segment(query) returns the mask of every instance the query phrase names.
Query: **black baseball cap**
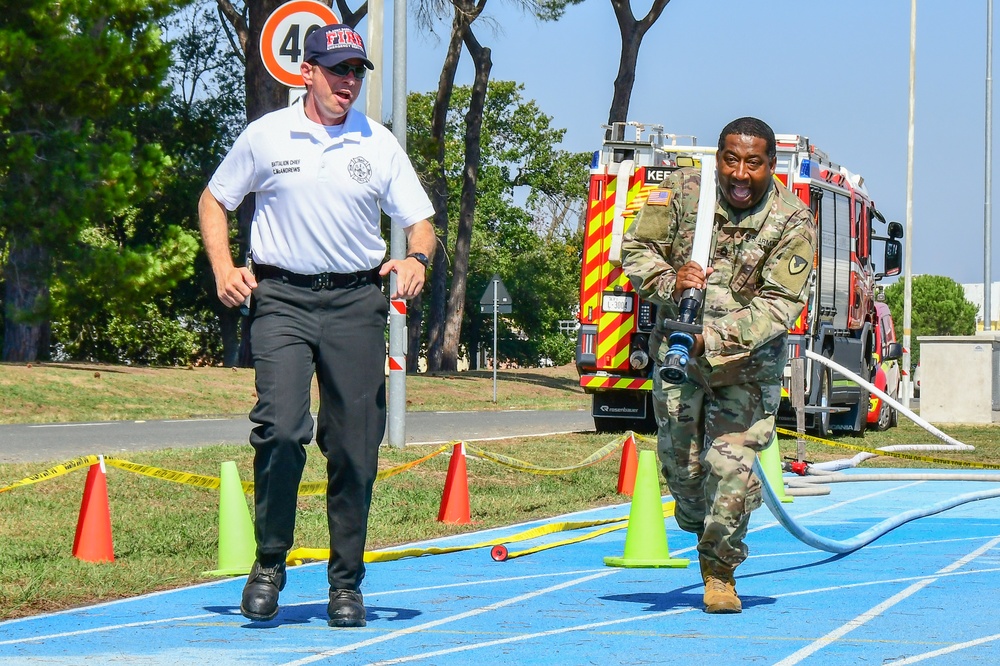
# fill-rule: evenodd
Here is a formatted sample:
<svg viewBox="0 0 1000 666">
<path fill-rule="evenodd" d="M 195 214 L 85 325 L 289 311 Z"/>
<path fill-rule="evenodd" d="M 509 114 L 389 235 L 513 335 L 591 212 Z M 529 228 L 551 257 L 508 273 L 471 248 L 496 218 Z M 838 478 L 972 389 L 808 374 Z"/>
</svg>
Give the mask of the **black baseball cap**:
<svg viewBox="0 0 1000 666">
<path fill-rule="evenodd" d="M 344 24 L 331 24 L 318 29 L 309 34 L 305 41 L 305 60 L 326 67 L 332 67 L 344 61 L 352 59 L 360 59 L 368 69 L 374 70 L 374 65 L 367 57 L 363 39 L 353 28 Z"/>
</svg>

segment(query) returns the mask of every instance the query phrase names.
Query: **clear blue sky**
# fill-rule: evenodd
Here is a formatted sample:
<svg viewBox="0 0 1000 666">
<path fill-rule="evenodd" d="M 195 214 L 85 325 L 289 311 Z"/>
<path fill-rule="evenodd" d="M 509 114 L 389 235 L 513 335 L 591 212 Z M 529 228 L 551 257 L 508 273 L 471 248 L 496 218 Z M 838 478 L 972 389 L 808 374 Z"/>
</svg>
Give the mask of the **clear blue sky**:
<svg viewBox="0 0 1000 666">
<path fill-rule="evenodd" d="M 910 0 L 841 0 L 835 3 L 800 0 L 673 0 L 642 42 L 628 120 L 662 124 L 668 132 L 697 135 L 700 144 L 713 144 L 725 123 L 744 114 L 761 117 L 780 133 L 805 134 L 835 161 L 864 176 L 872 197 L 887 218 L 905 223 Z M 984 281 L 986 0 L 918 0 L 917 27 L 915 154 L 912 273 L 945 275 L 963 283 Z M 597 150 L 608 114 L 621 43 L 609 1 L 591 0 L 572 8 L 558 23 L 540 23 L 498 0 L 486 5 L 500 32 L 476 21 L 479 42 L 492 49 L 492 78 L 522 81 L 525 98 L 534 99 L 556 126 L 567 130 L 563 148 L 575 151 Z M 411 19 L 409 29 L 408 88 L 417 91 L 435 90 L 443 59 L 448 23 L 438 24 L 438 36 L 417 28 Z M 391 54 L 386 51 L 386 116 L 391 108 Z M 992 279 L 1000 280 L 996 249 L 1000 244 L 1000 230 L 994 226 Z M 472 83 L 471 59 L 464 53 L 459 83 Z M 392 2 L 386 6 L 387 44 L 391 44 Z M 994 209 L 1000 214 L 999 188 L 993 187 Z M 995 48 L 1000 52 L 1000 31 L 995 31 Z M 1000 107 L 1000 90 L 995 91 L 994 107 Z M 648 9 L 646 4 L 635 7 L 636 15 Z M 1000 181 L 1000 168 L 995 168 L 994 181 Z"/>
</svg>

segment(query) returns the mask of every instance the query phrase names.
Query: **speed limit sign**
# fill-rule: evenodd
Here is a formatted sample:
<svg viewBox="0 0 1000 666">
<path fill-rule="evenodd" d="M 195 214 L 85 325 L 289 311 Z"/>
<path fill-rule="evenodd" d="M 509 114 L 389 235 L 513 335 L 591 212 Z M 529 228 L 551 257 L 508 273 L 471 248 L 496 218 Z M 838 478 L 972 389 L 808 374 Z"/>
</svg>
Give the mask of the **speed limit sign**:
<svg viewBox="0 0 1000 666">
<path fill-rule="evenodd" d="M 329 7 L 315 0 L 293 0 L 277 7 L 264 22 L 260 38 L 260 52 L 263 63 L 269 74 L 279 82 L 290 87 L 302 87 L 303 83 L 300 68 L 303 59 L 305 38 L 313 31 L 325 25 L 339 23 L 339 19 Z"/>
</svg>

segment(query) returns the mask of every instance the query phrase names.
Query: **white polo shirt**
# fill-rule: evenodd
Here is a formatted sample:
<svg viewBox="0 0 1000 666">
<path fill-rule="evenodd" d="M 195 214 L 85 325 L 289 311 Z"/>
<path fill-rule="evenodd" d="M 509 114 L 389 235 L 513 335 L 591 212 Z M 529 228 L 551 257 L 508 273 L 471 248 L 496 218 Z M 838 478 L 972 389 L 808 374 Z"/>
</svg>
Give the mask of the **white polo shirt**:
<svg viewBox="0 0 1000 666">
<path fill-rule="evenodd" d="M 249 192 L 257 192 L 251 235 L 253 261 L 306 275 L 327 272 L 351 273 L 379 266 L 387 249 L 380 230 L 380 209 L 402 228 L 431 217 L 434 210 L 405 152 L 391 132 L 358 111 L 350 110 L 343 125 L 325 126 L 307 119 L 301 101 L 288 108 L 274 111 L 247 125 L 209 182 L 210 193 L 230 211 L 235 210 Z"/>
</svg>

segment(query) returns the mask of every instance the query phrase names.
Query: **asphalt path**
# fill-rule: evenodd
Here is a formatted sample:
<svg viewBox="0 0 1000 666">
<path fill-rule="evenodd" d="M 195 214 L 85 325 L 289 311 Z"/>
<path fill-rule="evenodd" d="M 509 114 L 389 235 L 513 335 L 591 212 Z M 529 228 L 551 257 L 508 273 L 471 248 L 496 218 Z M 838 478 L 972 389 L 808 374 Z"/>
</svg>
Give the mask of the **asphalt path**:
<svg viewBox="0 0 1000 666">
<path fill-rule="evenodd" d="M 180 447 L 197 447 L 216 444 L 246 444 L 252 424 L 246 416 L 233 418 L 79 423 L 0 425 L 0 463 L 29 462 L 59 462 L 88 454 L 121 455 L 128 452 Z M 588 410 L 562 411 L 534 410 L 528 411 L 443 412 L 411 412 L 406 414 L 405 439 L 407 445 L 442 443 L 458 440 L 472 441 L 567 432 L 593 432 L 595 426 Z"/>
</svg>

